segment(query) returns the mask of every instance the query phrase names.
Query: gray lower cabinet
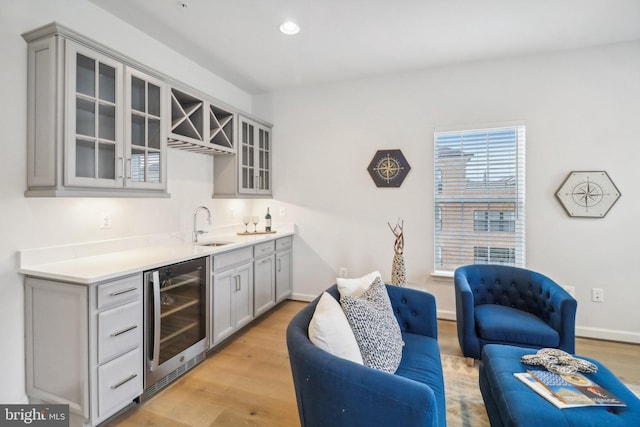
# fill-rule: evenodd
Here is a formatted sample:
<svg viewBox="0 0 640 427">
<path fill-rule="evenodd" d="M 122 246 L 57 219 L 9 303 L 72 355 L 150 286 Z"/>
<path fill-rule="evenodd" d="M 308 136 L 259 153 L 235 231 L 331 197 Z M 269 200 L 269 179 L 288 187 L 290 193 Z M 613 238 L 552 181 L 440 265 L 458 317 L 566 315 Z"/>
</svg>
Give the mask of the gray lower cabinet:
<svg viewBox="0 0 640 427">
<path fill-rule="evenodd" d="M 275 271 L 275 241 L 274 240 L 254 245 L 254 296 L 255 318 L 267 311 L 275 305 Z"/>
<path fill-rule="evenodd" d="M 253 247 L 247 247 L 213 256 L 213 262 L 211 302 L 212 311 L 211 340 L 211 346 L 217 345 L 253 319 Z"/>
<path fill-rule="evenodd" d="M 142 351 L 143 335 L 142 274 L 136 274 L 107 282 L 88 285 L 66 283 L 27 277 L 25 282 L 26 348 L 26 390 L 31 403 L 69 404 L 71 425 L 97 425 L 127 406 L 143 392 L 143 356 Z"/>
<path fill-rule="evenodd" d="M 96 426 L 126 407 L 143 394 L 144 359 L 143 350 L 143 274 L 140 272 L 104 282 L 88 284 L 69 283 L 27 276 L 25 281 L 26 391 L 31 403 L 64 404 L 70 405 L 70 426 Z M 212 256 L 210 347 L 217 345 L 278 303 L 291 295 L 291 274 L 292 236 L 258 243 Z"/>
<path fill-rule="evenodd" d="M 286 299 L 292 295 L 292 248 L 293 238 L 292 236 L 276 239 L 275 270 L 275 290 L 276 304 Z"/>
<path fill-rule="evenodd" d="M 263 242 L 247 247 L 226 252 L 219 255 L 213 255 L 212 288 L 211 295 L 212 318 L 210 347 L 213 347 L 220 343 L 254 319 L 265 313 L 279 302 L 291 296 L 291 267 L 292 235 L 280 239 Z"/>
</svg>

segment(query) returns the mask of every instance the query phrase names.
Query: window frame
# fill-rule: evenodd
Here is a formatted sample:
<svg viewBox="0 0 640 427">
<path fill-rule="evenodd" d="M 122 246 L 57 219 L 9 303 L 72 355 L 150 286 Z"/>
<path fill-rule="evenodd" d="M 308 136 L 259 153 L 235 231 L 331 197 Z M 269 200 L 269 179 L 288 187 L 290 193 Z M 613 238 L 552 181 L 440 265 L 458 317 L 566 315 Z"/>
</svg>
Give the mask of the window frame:
<svg viewBox="0 0 640 427">
<path fill-rule="evenodd" d="M 514 260 L 505 264 L 526 267 L 526 237 L 525 206 L 526 180 L 525 170 L 526 160 L 526 124 L 519 121 L 433 129 L 434 159 L 433 163 L 434 237 L 433 275 L 451 277 L 456 268 L 462 265 L 475 263 L 477 258 L 474 247 L 486 247 L 488 261 L 504 258 L 500 256 L 500 251 L 509 250 L 508 259 Z M 453 152 L 443 155 L 444 149 L 457 143 L 443 142 L 442 136 L 461 137 L 486 133 L 486 152 L 479 152 L 482 143 L 470 150 L 462 144 L 458 155 L 464 172 L 459 171 L 455 181 L 447 182 L 453 169 L 444 159 Z M 509 134 L 510 129 L 514 137 L 506 144 L 509 160 L 505 164 L 503 151 L 495 137 L 502 132 Z M 458 222 L 453 228 L 447 222 L 447 209 L 457 208 Z M 462 243 L 457 242 L 452 246 L 442 240 L 444 235 L 457 233 Z M 477 155 L 477 162 L 485 166 L 472 168 L 468 159 Z M 479 222 L 477 215 L 485 217 L 486 230 Z M 484 182 L 476 175 L 486 167 Z M 450 193 L 452 188 L 460 191 L 460 195 Z M 488 194 L 482 198 L 477 197 L 483 190 Z M 498 164 L 497 159 L 501 161 L 499 167 L 492 169 L 493 163 Z M 509 194 L 500 201 L 500 192 Z M 471 179 L 470 169 L 476 173 Z M 467 236 L 469 241 L 463 242 Z M 475 192 L 475 197 L 469 196 Z"/>
</svg>

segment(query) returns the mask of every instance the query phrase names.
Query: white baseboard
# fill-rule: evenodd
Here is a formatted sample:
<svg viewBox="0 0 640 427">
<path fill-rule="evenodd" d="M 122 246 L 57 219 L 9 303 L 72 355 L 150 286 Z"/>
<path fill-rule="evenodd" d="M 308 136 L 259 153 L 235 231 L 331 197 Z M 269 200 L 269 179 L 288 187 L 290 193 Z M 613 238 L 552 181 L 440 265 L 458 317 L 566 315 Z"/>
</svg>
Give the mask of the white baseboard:
<svg viewBox="0 0 640 427">
<path fill-rule="evenodd" d="M 301 294 L 297 293 L 293 293 L 289 298 L 289 299 L 298 301 L 309 302 L 313 301 L 317 296 L 318 295 Z"/>
<path fill-rule="evenodd" d="M 624 342 L 629 343 L 640 344 L 640 333 L 625 331 L 607 329 L 590 327 L 584 327 L 576 326 L 576 336 L 579 337 L 589 338 L 603 340 Z"/>
<path fill-rule="evenodd" d="M 455 311 L 447 310 L 437 310 L 437 318 L 443 320 L 445 320 L 456 321 L 456 315 Z"/>
</svg>

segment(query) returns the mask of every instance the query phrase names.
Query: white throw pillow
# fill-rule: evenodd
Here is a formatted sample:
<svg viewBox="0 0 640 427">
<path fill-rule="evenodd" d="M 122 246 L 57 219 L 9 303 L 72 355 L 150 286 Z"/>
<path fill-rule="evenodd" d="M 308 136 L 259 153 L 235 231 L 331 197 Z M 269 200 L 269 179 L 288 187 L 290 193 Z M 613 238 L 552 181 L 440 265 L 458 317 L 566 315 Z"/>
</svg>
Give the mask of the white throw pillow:
<svg viewBox="0 0 640 427">
<path fill-rule="evenodd" d="M 358 297 L 369 288 L 376 278 L 380 278 L 382 281 L 382 277 L 379 271 L 374 271 L 359 278 L 337 278 L 336 280 L 338 289 L 341 297 L 350 296 Z"/>
<path fill-rule="evenodd" d="M 321 296 L 311 320 L 308 329 L 308 334 L 312 343 L 318 347 L 336 356 L 352 361 L 356 363 L 363 364 L 363 360 L 353 332 L 349 323 L 339 302 L 325 291 Z"/>
</svg>

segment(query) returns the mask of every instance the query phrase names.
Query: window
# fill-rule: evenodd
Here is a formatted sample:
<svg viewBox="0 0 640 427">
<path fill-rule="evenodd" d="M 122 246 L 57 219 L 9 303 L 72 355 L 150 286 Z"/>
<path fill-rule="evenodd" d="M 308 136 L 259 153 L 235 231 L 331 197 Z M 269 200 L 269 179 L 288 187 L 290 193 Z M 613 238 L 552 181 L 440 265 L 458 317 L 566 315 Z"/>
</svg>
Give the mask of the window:
<svg viewBox="0 0 640 427">
<path fill-rule="evenodd" d="M 515 211 L 500 211 L 476 210 L 474 213 L 474 231 L 498 231 L 515 232 Z"/>
<path fill-rule="evenodd" d="M 481 264 L 497 264 L 514 265 L 515 261 L 515 249 L 513 248 L 480 247 L 474 247 L 474 263 Z"/>
<path fill-rule="evenodd" d="M 436 231 L 441 231 L 442 229 L 442 210 L 440 207 L 436 207 L 435 214 L 435 227 Z"/>
<path fill-rule="evenodd" d="M 436 272 L 447 273 L 453 272 L 458 266 L 475 263 L 494 263 L 521 266 L 525 266 L 525 127 L 520 125 L 494 128 L 435 132 L 434 137 L 434 263 Z"/>
</svg>

